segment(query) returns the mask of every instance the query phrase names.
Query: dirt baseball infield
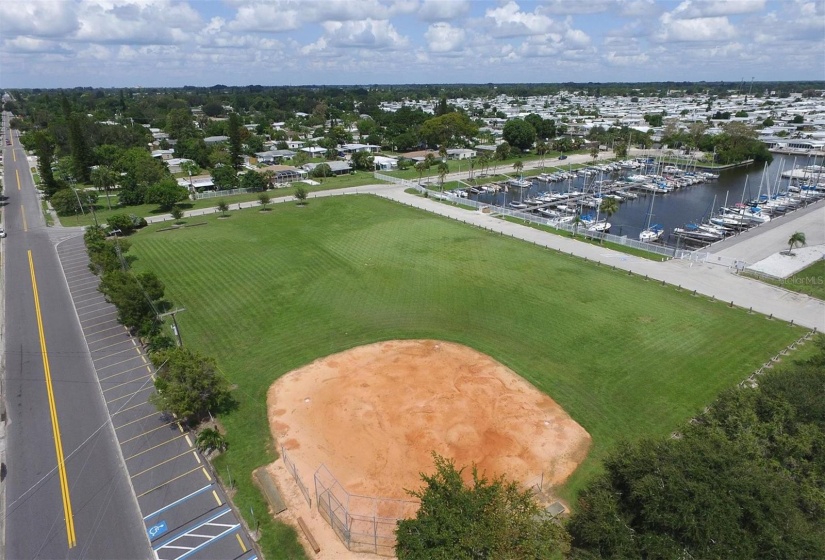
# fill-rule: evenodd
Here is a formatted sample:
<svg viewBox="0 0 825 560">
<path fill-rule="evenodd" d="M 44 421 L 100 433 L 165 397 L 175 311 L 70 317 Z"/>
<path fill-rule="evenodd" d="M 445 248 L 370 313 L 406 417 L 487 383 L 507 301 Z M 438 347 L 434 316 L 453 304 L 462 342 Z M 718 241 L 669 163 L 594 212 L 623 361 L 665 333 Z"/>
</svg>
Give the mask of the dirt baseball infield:
<svg viewBox="0 0 825 560">
<path fill-rule="evenodd" d="M 430 340 L 380 342 L 326 357 L 281 377 L 268 391 L 268 410 L 272 434 L 295 464 L 305 485 L 313 492 L 313 473 L 323 463 L 349 493 L 387 498 L 410 499 L 405 490 L 421 488 L 420 472 L 433 473 L 432 451 L 454 460 L 458 467 L 474 464 L 490 478 L 500 475 L 527 485 L 543 480 L 545 490 L 564 482 L 586 456 L 592 439 L 558 404 L 507 368 L 483 354 L 462 345 Z M 301 506 L 302 497 L 286 488 L 294 483 L 283 468 L 277 468 L 279 461 L 271 467 L 292 508 Z M 311 523 L 317 539 L 324 530 L 322 523 Z M 301 515 L 314 520 L 319 517 L 307 508 Z"/>
</svg>

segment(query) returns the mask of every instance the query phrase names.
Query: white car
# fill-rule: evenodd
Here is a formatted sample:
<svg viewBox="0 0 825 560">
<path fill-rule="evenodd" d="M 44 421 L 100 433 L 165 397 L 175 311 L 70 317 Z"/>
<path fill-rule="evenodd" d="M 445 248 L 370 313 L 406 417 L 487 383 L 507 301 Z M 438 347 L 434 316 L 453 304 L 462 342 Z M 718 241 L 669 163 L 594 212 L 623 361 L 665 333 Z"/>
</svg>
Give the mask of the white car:
<svg viewBox="0 0 825 560">
<path fill-rule="evenodd" d="M 0 228 L 0 238 L 5 238 L 7 234 L 6 234 L 5 230 L 1 227 Z"/>
</svg>

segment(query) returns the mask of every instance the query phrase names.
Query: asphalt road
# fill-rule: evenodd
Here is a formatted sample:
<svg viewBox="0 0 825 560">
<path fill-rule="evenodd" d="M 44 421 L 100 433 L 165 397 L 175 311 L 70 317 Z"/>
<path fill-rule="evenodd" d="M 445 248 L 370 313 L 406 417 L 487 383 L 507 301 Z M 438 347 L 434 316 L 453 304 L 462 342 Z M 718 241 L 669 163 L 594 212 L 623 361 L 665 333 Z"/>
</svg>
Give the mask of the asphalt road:
<svg viewBox="0 0 825 560">
<path fill-rule="evenodd" d="M 4 359 L 5 395 L 8 419 L 6 430 L 5 525 L 6 559 L 52 558 L 149 558 L 153 555 L 138 504 L 120 455 L 118 443 L 56 252 L 53 234 L 46 228 L 24 154 L 17 137 L 6 134 L 13 144 L 4 148 L 6 206 L 3 210 L 3 226 L 9 236 L 2 240 L 3 289 L 5 301 Z"/>
</svg>

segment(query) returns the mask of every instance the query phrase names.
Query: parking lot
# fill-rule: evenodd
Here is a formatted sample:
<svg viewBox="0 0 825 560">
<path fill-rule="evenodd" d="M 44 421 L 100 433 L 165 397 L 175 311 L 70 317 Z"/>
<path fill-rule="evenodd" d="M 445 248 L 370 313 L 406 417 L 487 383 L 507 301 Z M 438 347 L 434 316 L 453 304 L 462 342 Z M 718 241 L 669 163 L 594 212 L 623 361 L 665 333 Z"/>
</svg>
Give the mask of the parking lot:
<svg viewBox="0 0 825 560">
<path fill-rule="evenodd" d="M 194 446 L 194 437 L 173 418 L 157 411 L 147 400 L 153 389 L 154 368 L 138 342 L 117 320 L 117 311 L 97 289 L 99 278 L 90 272 L 82 235 L 58 243 L 58 254 L 106 404 L 144 521 L 148 537 L 157 558 L 167 560 L 233 558 L 248 560 L 258 558 L 246 531 L 228 502 L 209 465 Z"/>
</svg>

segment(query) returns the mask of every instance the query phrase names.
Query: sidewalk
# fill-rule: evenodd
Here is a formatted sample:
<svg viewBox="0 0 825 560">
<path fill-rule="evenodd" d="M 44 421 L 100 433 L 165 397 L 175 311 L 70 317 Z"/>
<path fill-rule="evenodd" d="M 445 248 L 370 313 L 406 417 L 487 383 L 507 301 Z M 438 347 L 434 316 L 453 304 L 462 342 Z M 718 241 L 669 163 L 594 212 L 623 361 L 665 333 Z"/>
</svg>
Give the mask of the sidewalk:
<svg viewBox="0 0 825 560">
<path fill-rule="evenodd" d="M 552 249 L 604 264 L 661 282 L 665 282 L 727 303 L 810 328 L 825 331 L 825 302 L 797 293 L 734 274 L 732 270 L 718 265 L 677 260 L 657 262 L 574 240 L 569 237 L 546 232 L 499 219 L 491 215 L 465 209 L 407 193 L 401 185 L 368 185 L 333 191 L 322 191 L 314 193 L 307 199 L 369 193 L 436 214 Z M 217 207 L 184 212 L 186 218 L 218 213 Z M 149 224 L 172 220 L 170 214 L 147 217 Z M 233 204 L 231 209 L 259 207 L 257 201 Z M 272 199 L 272 205 L 295 201 L 293 196 Z"/>
</svg>

